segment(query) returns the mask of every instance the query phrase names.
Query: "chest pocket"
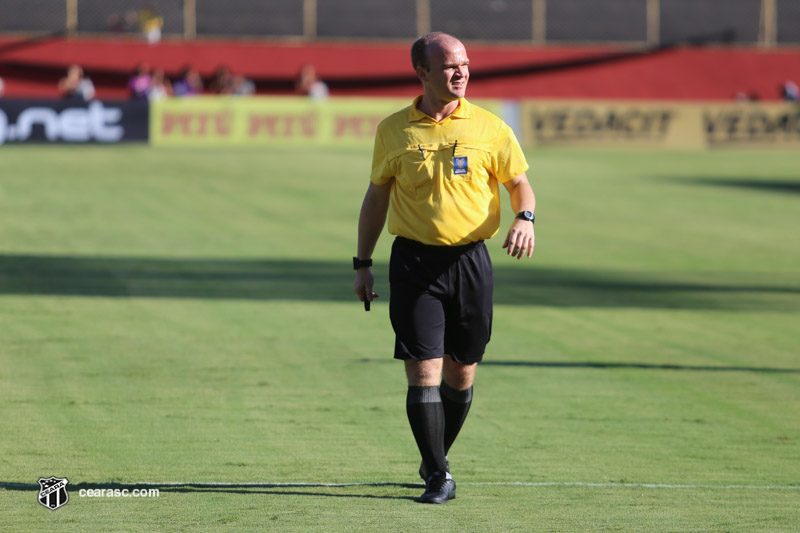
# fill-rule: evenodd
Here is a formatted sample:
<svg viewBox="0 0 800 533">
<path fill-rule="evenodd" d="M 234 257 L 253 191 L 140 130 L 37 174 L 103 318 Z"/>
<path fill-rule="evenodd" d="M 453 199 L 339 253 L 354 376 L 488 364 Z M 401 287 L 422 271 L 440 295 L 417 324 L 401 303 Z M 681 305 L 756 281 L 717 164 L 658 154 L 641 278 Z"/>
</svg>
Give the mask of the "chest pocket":
<svg viewBox="0 0 800 533">
<path fill-rule="evenodd" d="M 490 147 L 484 144 L 467 142 L 463 143 L 458 142 L 455 146 L 455 151 L 451 147 L 448 155 L 450 171 L 448 177 L 454 181 L 460 180 L 467 181 L 481 180 L 486 181 L 493 174 Z"/>
<path fill-rule="evenodd" d="M 427 143 L 396 150 L 389 157 L 396 178 L 404 188 L 414 191 L 417 196 L 426 195 L 440 180 L 454 183 L 485 179 L 492 174 L 491 165 L 491 152 L 488 146 L 477 143 L 460 143 Z"/>
</svg>

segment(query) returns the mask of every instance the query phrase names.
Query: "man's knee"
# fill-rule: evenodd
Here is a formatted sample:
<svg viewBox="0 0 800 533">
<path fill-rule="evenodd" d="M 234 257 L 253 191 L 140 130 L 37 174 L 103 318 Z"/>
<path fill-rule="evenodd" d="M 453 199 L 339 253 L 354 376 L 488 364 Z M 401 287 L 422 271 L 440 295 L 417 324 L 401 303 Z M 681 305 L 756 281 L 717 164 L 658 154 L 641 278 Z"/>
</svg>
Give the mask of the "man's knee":
<svg viewBox="0 0 800 533">
<path fill-rule="evenodd" d="M 409 359 L 405 361 L 405 368 L 409 386 L 439 386 L 442 374 L 442 358 L 421 360 Z"/>
<path fill-rule="evenodd" d="M 469 364 L 465 364 L 454 362 L 448 355 L 444 359 L 443 369 L 444 381 L 452 388 L 456 390 L 465 390 L 473 385 L 477 366 L 477 363 Z"/>
</svg>

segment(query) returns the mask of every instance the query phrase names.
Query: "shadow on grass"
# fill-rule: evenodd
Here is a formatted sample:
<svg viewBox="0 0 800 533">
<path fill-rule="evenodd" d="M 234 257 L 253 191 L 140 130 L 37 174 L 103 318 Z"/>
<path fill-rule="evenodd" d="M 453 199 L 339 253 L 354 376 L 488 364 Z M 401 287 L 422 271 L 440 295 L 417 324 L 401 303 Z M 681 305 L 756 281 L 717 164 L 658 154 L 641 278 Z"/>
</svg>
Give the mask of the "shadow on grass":
<svg viewBox="0 0 800 533">
<path fill-rule="evenodd" d="M 731 179 L 727 177 L 723 178 L 675 178 L 669 177 L 664 179 L 677 183 L 692 185 L 737 188 L 767 192 L 800 194 L 800 177 L 793 179 L 767 180 L 753 179 Z"/>
<path fill-rule="evenodd" d="M 356 489 L 362 491 L 371 488 L 397 488 L 423 490 L 423 484 L 383 483 L 319 484 L 309 483 L 232 483 L 228 484 L 214 483 L 133 483 L 129 484 L 114 482 L 82 482 L 68 485 L 68 493 L 73 494 L 83 489 L 90 490 L 98 489 L 115 490 L 143 490 L 156 489 L 161 493 L 218 493 L 241 494 L 269 494 L 273 495 L 345 498 L 403 500 L 414 501 L 416 497 L 376 494 L 350 494 L 343 491 Z M 0 481 L 0 489 L 15 491 L 39 493 L 40 486 L 35 484 Z M 320 489 L 328 492 L 317 492 L 308 489 Z"/>
<path fill-rule="evenodd" d="M 688 371 L 733 372 L 779 373 L 800 373 L 800 369 L 763 367 L 710 366 L 692 365 L 658 364 L 600 362 L 559 362 L 537 361 L 488 361 L 481 362 L 481 366 L 533 367 L 544 368 L 577 368 L 600 369 L 616 369 L 620 368 L 629 369 L 655 370 Z"/>
<path fill-rule="evenodd" d="M 100 257 L 84 256 L 16 255 L 0 255 L 0 295 L 51 295 L 74 296 L 271 300 L 341 301 L 357 303 L 352 292 L 353 272 L 348 261 L 337 262 L 308 260 Z M 765 276 L 754 273 L 748 276 L 759 283 L 743 283 L 724 279 L 724 275 L 714 277 L 713 283 L 669 278 L 665 276 L 650 278 L 635 273 L 549 268 L 540 268 L 534 263 L 511 265 L 503 258 L 497 258 L 495 266 L 495 303 L 510 305 L 541 305 L 565 307 L 625 307 L 746 310 L 800 310 L 800 283 L 779 284 L 774 279 L 769 283 L 761 283 Z M 387 292 L 387 265 L 377 265 L 375 269 L 379 292 Z"/>
<path fill-rule="evenodd" d="M 767 367 L 710 366 L 704 365 L 649 364 L 645 363 L 595 362 L 571 362 L 549 361 L 507 361 L 486 359 L 479 364 L 482 366 L 547 368 L 580 369 L 629 369 L 652 370 L 681 371 L 716 372 L 743 372 L 766 373 L 800 373 L 800 369 Z M 356 361 L 362 363 L 379 363 L 395 361 L 391 358 L 363 358 Z"/>
</svg>

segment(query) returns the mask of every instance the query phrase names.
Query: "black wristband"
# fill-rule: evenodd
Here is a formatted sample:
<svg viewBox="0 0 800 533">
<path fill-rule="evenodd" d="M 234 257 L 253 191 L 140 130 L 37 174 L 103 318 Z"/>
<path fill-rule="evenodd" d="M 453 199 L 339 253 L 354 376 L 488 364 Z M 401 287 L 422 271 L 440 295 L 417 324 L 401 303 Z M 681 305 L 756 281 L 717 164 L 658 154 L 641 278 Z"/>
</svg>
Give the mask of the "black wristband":
<svg viewBox="0 0 800 533">
<path fill-rule="evenodd" d="M 372 267 L 373 263 L 373 259 L 366 259 L 362 260 L 357 257 L 353 257 L 353 266 L 354 270 L 358 270 L 359 268 L 368 267 Z"/>
</svg>

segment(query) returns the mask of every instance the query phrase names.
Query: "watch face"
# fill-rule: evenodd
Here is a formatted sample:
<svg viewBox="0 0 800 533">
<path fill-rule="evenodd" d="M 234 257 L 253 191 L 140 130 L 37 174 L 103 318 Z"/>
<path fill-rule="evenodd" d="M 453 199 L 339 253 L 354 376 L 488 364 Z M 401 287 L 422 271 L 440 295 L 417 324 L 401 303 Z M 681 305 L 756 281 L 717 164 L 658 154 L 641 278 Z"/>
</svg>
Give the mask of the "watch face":
<svg viewBox="0 0 800 533">
<path fill-rule="evenodd" d="M 530 211 L 524 211 L 524 214 L 525 218 L 529 219 L 529 220 L 533 218 L 534 216 L 534 214 Z"/>
</svg>

